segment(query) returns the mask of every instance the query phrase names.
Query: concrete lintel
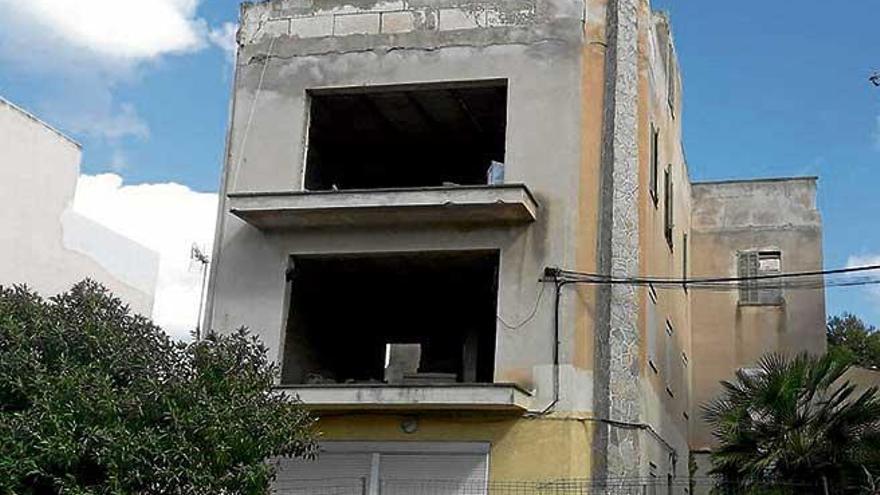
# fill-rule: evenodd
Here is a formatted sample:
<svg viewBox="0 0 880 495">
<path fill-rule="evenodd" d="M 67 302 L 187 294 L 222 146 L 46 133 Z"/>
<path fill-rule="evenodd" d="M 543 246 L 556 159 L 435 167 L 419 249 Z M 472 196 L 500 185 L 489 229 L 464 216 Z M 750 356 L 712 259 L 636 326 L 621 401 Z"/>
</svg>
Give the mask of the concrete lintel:
<svg viewBox="0 0 880 495">
<path fill-rule="evenodd" d="M 395 226 L 441 224 L 452 225 L 506 225 L 530 223 L 536 221 L 538 204 L 526 186 L 519 184 L 493 186 L 467 186 L 311 192 L 266 192 L 232 193 L 228 195 L 230 212 L 261 230 L 268 230 L 389 225 Z"/>
<path fill-rule="evenodd" d="M 311 409 L 322 410 L 455 410 L 462 411 L 473 410 L 507 412 L 526 412 L 532 404 L 532 395 L 513 384 L 474 384 L 397 386 L 384 384 L 352 384 L 350 385 L 303 385 L 278 387 L 278 390 L 292 396 L 296 396 Z"/>
</svg>

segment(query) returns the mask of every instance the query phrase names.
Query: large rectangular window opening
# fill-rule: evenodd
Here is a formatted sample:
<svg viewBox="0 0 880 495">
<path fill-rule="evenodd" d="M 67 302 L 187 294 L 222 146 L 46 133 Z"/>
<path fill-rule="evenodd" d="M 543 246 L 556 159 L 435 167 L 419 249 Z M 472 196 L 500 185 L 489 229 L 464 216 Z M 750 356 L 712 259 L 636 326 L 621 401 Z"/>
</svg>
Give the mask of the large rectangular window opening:
<svg viewBox="0 0 880 495">
<path fill-rule="evenodd" d="M 291 278 L 291 296 L 282 372 L 282 384 L 354 384 L 437 385 L 457 383 L 489 383 L 493 382 L 499 256 L 497 250 L 430 253 L 294 257 Z"/>
<path fill-rule="evenodd" d="M 304 189 L 315 191 L 332 190 L 431 187 L 498 184 L 503 183 L 507 113 L 507 80 L 491 80 L 441 84 L 311 91 L 310 96 L 310 113 Z"/>
</svg>

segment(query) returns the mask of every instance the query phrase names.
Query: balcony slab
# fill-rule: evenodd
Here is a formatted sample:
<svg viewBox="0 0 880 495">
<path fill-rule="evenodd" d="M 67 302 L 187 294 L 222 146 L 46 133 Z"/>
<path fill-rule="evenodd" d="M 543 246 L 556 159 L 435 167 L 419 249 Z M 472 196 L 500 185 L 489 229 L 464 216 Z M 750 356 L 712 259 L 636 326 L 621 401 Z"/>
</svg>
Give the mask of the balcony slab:
<svg viewBox="0 0 880 495">
<path fill-rule="evenodd" d="M 307 385 L 281 386 L 276 389 L 292 396 L 296 396 L 310 408 L 318 410 L 438 410 L 518 412 L 527 411 L 531 405 L 532 395 L 514 384 L 464 384 L 430 385 L 345 384 L 338 385 Z"/>
<path fill-rule="evenodd" d="M 228 206 L 231 213 L 257 228 L 265 231 L 345 227 L 443 225 L 462 226 L 527 224 L 536 220 L 538 204 L 527 187 L 520 184 L 489 186 L 462 186 L 397 189 L 327 191 L 267 192 L 242 192 L 228 194 Z"/>
</svg>

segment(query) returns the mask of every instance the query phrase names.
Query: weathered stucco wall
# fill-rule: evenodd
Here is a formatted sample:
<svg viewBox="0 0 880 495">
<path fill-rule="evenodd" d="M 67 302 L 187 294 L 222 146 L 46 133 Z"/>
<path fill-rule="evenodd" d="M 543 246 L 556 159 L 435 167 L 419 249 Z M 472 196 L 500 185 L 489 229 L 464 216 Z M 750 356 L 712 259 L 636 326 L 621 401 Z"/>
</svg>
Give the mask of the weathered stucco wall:
<svg viewBox="0 0 880 495">
<path fill-rule="evenodd" d="M 434 414 L 417 416 L 418 426 L 416 433 L 408 434 L 401 431 L 401 421 L 412 420 L 415 416 L 399 415 L 353 415 L 324 418 L 319 424 L 325 440 L 398 441 L 481 441 L 491 443 L 489 470 L 490 480 L 505 481 L 536 481 L 582 479 L 589 476 L 591 460 L 595 454 L 588 448 L 596 425 L 590 421 L 574 417 L 539 418 L 526 419 L 508 416 L 489 416 L 482 414 Z"/>
<path fill-rule="evenodd" d="M 693 276 L 737 276 L 737 251 L 756 250 L 781 251 L 781 272 L 794 272 L 822 270 L 822 222 L 816 204 L 816 178 L 805 178 L 699 183 L 693 185 Z M 782 305 L 745 305 L 740 303 L 738 291 L 693 291 L 693 406 L 691 436 L 692 448 L 696 450 L 711 448 L 713 442 L 707 427 L 700 419 L 699 407 L 717 396 L 721 380 L 730 379 L 738 368 L 752 367 L 763 354 L 770 352 L 798 353 L 804 351 L 818 354 L 825 352 L 825 302 L 823 289 L 784 289 Z"/>
<path fill-rule="evenodd" d="M 81 153 L 79 145 L 29 114 L 0 98 L 0 194 L 8 204 L 0 212 L 0 285 L 25 284 L 47 297 L 64 291 L 85 278 L 91 278 L 101 283 L 130 305 L 135 312 L 149 316 L 152 308 L 158 265 L 157 254 L 86 219 L 71 210 L 79 169 Z"/>
<path fill-rule="evenodd" d="M 539 203 L 536 223 L 515 227 L 410 226 L 262 232 L 229 214 L 221 201 L 207 313 L 208 324 L 221 332 L 246 325 L 258 333 L 276 356 L 282 356 L 289 289 L 284 277 L 290 255 L 489 249 L 500 250 L 498 313 L 506 322 L 527 322 L 516 330 L 497 324 L 495 381 L 516 383 L 535 392 L 537 411 L 553 401 L 554 298 L 549 284 L 541 298 L 543 269 L 549 266 L 622 276 L 680 278 L 736 271 L 731 256 L 739 246 L 771 243 L 787 252 L 789 243 L 809 242 L 807 252 L 786 258 L 785 270 L 821 266 L 821 228 L 810 188 L 737 186 L 746 206 L 736 206 L 722 186 L 699 185 L 692 191 L 681 141 L 682 85 L 667 17 L 652 12 L 647 0 L 472 0 L 346 1 L 278 0 L 244 7 L 223 193 L 303 191 L 311 90 L 493 79 L 507 79 L 506 182 L 527 184 Z M 787 335 L 825 317 L 821 299 L 791 297 L 786 308 L 805 311 L 804 316 L 780 315 L 766 309 L 740 308 L 726 296 L 676 288 L 657 289 L 656 302 L 645 288 L 568 285 L 561 290 L 559 321 L 560 399 L 548 417 L 506 420 L 427 418 L 417 440 L 450 438 L 491 441 L 494 479 L 605 476 L 687 476 L 688 435 L 697 427 L 699 402 L 737 362 L 753 359 L 754 349 L 797 342 L 810 349 L 822 345 L 812 331 Z M 402 440 L 396 418 L 344 416 L 321 423 L 331 439 Z M 666 237 L 664 173 L 669 169 L 674 187 L 671 244 Z M 659 131 L 657 196 L 650 194 L 651 127 Z M 536 454 L 547 460 L 524 472 L 521 465 Z M 555 453 L 541 440 L 552 438 L 563 446 Z M 608 419 L 628 424 L 627 428 L 608 427 Z"/>
<path fill-rule="evenodd" d="M 682 103 L 679 89 L 669 93 L 669 77 L 678 89 L 681 83 L 667 16 L 645 9 L 640 37 L 639 148 L 639 275 L 646 277 L 680 279 L 685 275 L 685 253 L 689 248 L 685 236 L 690 230 L 690 183 L 682 143 Z M 665 442 L 651 436 L 644 437 L 642 476 L 654 475 L 663 480 L 669 473 L 680 479 L 687 476 L 689 392 L 689 373 L 687 357 L 690 353 L 690 294 L 683 287 L 638 288 L 639 308 L 638 319 L 641 342 L 639 365 L 641 380 L 640 408 L 643 422 L 651 426 Z M 673 186 L 672 204 L 673 214 L 672 243 L 667 240 L 665 229 L 666 200 L 664 174 L 665 170 L 670 170 Z M 653 154 L 652 131 L 658 135 L 656 192 L 652 194 L 650 185 Z M 672 328 L 671 335 L 667 330 L 667 320 Z M 671 57 L 672 67 L 666 60 Z"/>
<path fill-rule="evenodd" d="M 578 1 L 543 0 L 526 2 L 305 2 L 279 1 L 244 7 L 234 99 L 230 149 L 224 180 L 224 192 L 301 190 L 307 131 L 308 90 L 364 86 L 492 79 L 508 79 L 508 109 L 506 159 L 506 182 L 527 184 L 539 202 L 538 222 L 528 227 L 498 228 L 435 228 L 353 229 L 265 234 L 222 211 L 210 296 L 209 317 L 214 328 L 225 331 L 245 324 L 259 333 L 276 355 L 280 355 L 286 303 L 285 273 L 289 256 L 297 254 L 488 249 L 501 249 L 499 313 L 506 322 L 525 321 L 541 293 L 541 277 L 545 266 L 575 266 L 575 232 L 579 222 L 579 207 L 582 117 L 576 102 L 581 100 L 582 54 L 584 5 Z M 553 288 L 548 286 L 535 315 L 523 328 L 512 330 L 497 325 L 496 381 L 511 381 L 536 390 L 539 404 L 549 404 L 553 397 Z M 592 381 L 588 363 L 574 343 L 583 343 L 591 329 L 575 327 L 576 293 L 566 292 L 561 303 L 560 410 L 592 410 Z M 379 29 L 322 31 L 320 36 L 307 35 L 292 26 L 308 22 L 340 24 L 355 21 L 344 16 L 379 19 Z M 415 17 L 412 31 L 391 34 L 380 29 L 390 15 Z M 438 22 L 419 21 L 435 12 Z M 443 21 L 451 17 L 461 22 L 453 25 Z"/>
</svg>

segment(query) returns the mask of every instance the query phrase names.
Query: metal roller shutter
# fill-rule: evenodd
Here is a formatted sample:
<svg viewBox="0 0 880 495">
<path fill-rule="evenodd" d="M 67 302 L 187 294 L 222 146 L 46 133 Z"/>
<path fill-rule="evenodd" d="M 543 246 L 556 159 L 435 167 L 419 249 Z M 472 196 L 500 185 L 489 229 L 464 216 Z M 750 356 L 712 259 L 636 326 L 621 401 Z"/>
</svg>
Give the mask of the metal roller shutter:
<svg viewBox="0 0 880 495">
<path fill-rule="evenodd" d="M 284 459 L 280 460 L 277 479 L 275 485 L 275 494 L 284 495 L 365 495 L 368 481 L 370 477 L 372 455 L 365 453 L 342 454 L 324 453 L 315 461 L 294 460 Z"/>
<path fill-rule="evenodd" d="M 281 460 L 274 493 L 286 495 L 485 495 L 487 491 L 488 469 L 488 444 L 444 442 L 326 442 L 317 461 Z"/>
<path fill-rule="evenodd" d="M 488 466 L 488 457 L 484 454 L 382 454 L 380 464 L 380 495 L 407 495 L 415 493 L 426 493 L 448 495 L 472 495 L 486 494 Z"/>
</svg>

